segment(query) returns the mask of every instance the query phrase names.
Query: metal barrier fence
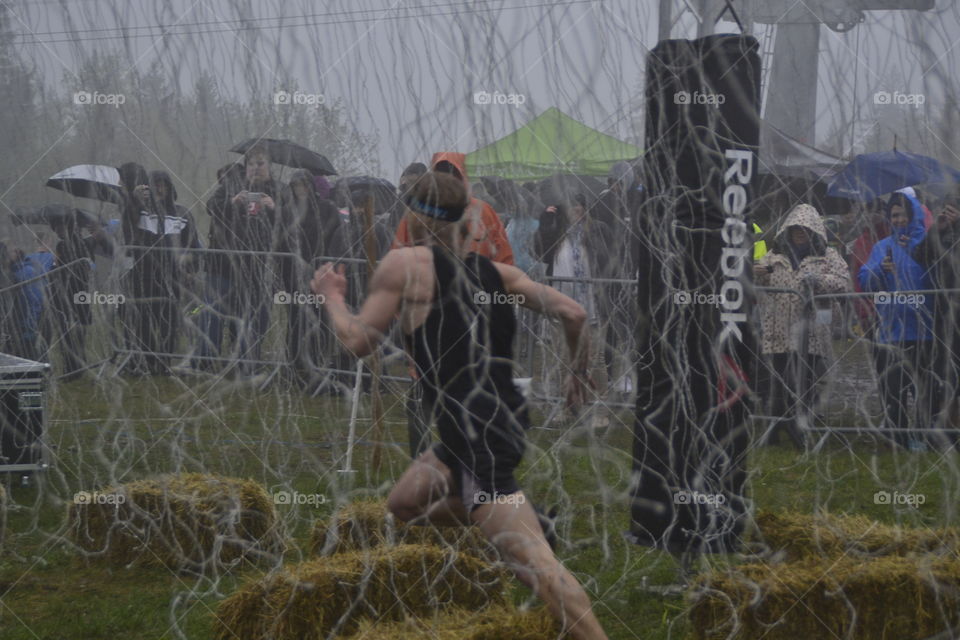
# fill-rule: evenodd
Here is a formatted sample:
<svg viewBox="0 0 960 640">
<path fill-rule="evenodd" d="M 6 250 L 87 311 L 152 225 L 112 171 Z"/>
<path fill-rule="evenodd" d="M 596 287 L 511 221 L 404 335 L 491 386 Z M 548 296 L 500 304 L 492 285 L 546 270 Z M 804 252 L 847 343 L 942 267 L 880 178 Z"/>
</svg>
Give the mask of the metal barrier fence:
<svg viewBox="0 0 960 640">
<path fill-rule="evenodd" d="M 956 399 L 957 371 L 950 366 L 951 352 L 960 353 L 960 345 L 950 345 L 934 331 L 929 340 L 884 342 L 876 331 L 880 317 L 875 304 L 912 304 L 918 311 L 927 298 L 949 300 L 951 305 L 960 304 L 960 289 L 934 289 L 885 292 L 853 292 L 816 294 L 812 291 L 779 290 L 757 287 L 760 297 L 758 306 L 772 303 L 769 294 L 785 294 L 798 297 L 803 311 L 798 332 L 802 338 L 799 353 L 809 353 L 808 342 L 818 322 L 817 310 L 830 320 L 828 352 L 815 367 L 805 363 L 792 363 L 809 374 L 798 378 L 777 370 L 769 356 L 760 356 L 760 371 L 770 375 L 775 383 L 801 385 L 792 390 L 796 405 L 784 414 L 770 415 L 759 409 L 753 418 L 770 423 L 767 434 L 780 422 L 800 419 L 799 433 L 808 438 L 819 438 L 813 445 L 815 451 L 832 435 L 873 437 L 912 446 L 913 441 L 941 440 L 946 445 L 960 430 L 952 424 L 951 408 Z M 771 397 L 760 380 L 758 385 L 761 397 Z"/>
<path fill-rule="evenodd" d="M 366 286 L 366 261 L 361 258 L 319 258 L 309 265 L 293 253 L 271 252 L 150 248 L 151 252 L 174 251 L 180 277 L 165 290 L 137 260 L 138 247 L 121 247 L 103 290 L 67 291 L 58 276 L 85 261 L 79 260 L 1 290 L 0 299 L 4 299 L 3 334 L 15 333 L 18 320 L 9 311 L 18 305 L 8 303 L 37 281 L 60 284 L 47 287 L 47 311 L 58 311 L 48 323 L 47 361 L 55 347 L 60 348 L 59 371 L 72 374 L 76 369 L 140 366 L 162 363 L 164 367 L 199 369 L 230 367 L 267 370 L 267 382 L 287 367 L 320 381 L 353 380 L 356 361 L 336 343 L 307 286 L 314 266 L 327 261 L 350 265 L 350 302 L 360 302 Z M 915 432 L 921 427 L 932 433 L 955 433 L 959 430 L 947 424 L 919 425 L 915 407 L 923 386 L 917 380 L 928 374 L 922 359 L 904 363 L 895 346 L 878 346 L 867 327 L 856 333 L 850 323 L 853 300 L 873 301 L 878 294 L 853 292 L 833 294 L 758 287 L 758 310 L 776 295 L 794 296 L 802 310 L 799 353 L 808 353 L 807 342 L 817 323 L 817 309 L 834 308 L 842 326 L 832 327 L 829 353 L 817 363 L 817 370 L 796 377 L 767 355 L 756 353 L 759 376 L 755 386 L 760 402 L 754 417 L 772 425 L 800 415 L 804 434 L 817 435 L 828 433 L 890 435 Z M 615 410 L 632 408 L 637 288 L 635 280 L 606 278 L 585 279 L 549 277 L 546 282 L 577 297 L 591 296 L 593 307 L 594 370 L 601 383 L 594 402 Z M 518 312 L 517 376 L 532 379 L 532 400 L 546 404 L 559 405 L 566 350 L 558 325 L 522 308 Z M 911 387 L 910 425 L 892 424 L 885 412 L 891 396 L 879 359 L 908 370 L 896 374 Z M 389 342 L 384 381 L 402 384 L 409 381 L 398 329 Z M 762 403 L 772 397 L 774 386 L 786 387 L 791 400 L 774 415 Z M 225 278 L 210 269 L 211 258 L 226 258 L 237 270 Z M 960 290 L 895 291 L 896 296 L 956 296 Z M 958 383 L 945 369 L 937 384 L 952 394 Z M 71 306 L 88 306 L 89 320 L 64 312 Z M 932 351 L 951 348 L 935 339 Z M 803 369 L 808 363 L 791 361 L 791 367 Z M 162 341 L 152 334 L 173 333 Z M 83 358 L 82 368 L 69 359 Z"/>
</svg>

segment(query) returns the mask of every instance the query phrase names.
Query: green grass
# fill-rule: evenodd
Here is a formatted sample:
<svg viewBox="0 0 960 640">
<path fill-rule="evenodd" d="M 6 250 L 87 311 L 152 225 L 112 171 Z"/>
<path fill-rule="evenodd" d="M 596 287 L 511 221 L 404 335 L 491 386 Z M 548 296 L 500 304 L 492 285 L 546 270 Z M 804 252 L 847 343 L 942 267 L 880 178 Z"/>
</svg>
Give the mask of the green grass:
<svg viewBox="0 0 960 640">
<path fill-rule="evenodd" d="M 44 476 L 42 488 L 14 489 L 0 565 L 0 638 L 7 640 L 114 638 L 126 640 L 176 638 L 174 623 L 188 639 L 211 638 L 212 614 L 219 600 L 259 572 L 250 568 L 212 582 L 155 569 L 105 567 L 94 558 L 81 558 L 63 541 L 66 506 L 76 489 L 94 489 L 160 472 L 203 471 L 253 478 L 272 491 L 280 487 L 327 496 L 322 506 L 279 507 L 301 550 L 314 520 L 329 515 L 337 500 L 350 500 L 362 495 L 384 495 L 407 464 L 405 419 L 401 401 L 389 395 L 383 400 L 387 410 L 381 470 L 372 472 L 368 402 L 362 404 L 353 474 L 337 473 L 344 451 L 350 406 L 341 398 L 306 398 L 284 391 L 281 383 L 260 392 L 247 383 L 225 380 L 215 385 L 200 379 L 93 380 L 89 378 L 56 388 L 51 401 L 50 441 L 55 448 L 55 467 Z M 534 428 L 520 477 L 521 483 L 537 503 L 562 505 L 560 557 L 586 586 L 601 621 L 612 639 L 682 638 L 687 631 L 683 599 L 651 595 L 638 588 L 644 577 L 651 584 L 671 582 L 676 566 L 666 554 L 627 544 L 621 534 L 629 528 L 630 420 L 625 413 L 597 437 Z M 895 454 L 866 440 L 846 444 L 833 441 L 817 456 L 803 457 L 787 447 L 755 450 L 750 457 L 750 494 L 758 508 L 807 512 L 822 506 L 836 512 L 863 513 L 882 521 L 922 525 L 947 524 L 948 498 L 956 495 L 957 473 L 936 454 Z M 879 489 L 926 494 L 927 501 L 920 509 L 909 510 L 874 504 L 872 495 Z M 530 593 L 518 585 L 513 592 L 518 603 L 530 599 Z M 294 562 L 302 556 L 294 548 L 288 558 Z M 710 559 L 713 564 L 733 561 L 727 557 Z"/>
</svg>

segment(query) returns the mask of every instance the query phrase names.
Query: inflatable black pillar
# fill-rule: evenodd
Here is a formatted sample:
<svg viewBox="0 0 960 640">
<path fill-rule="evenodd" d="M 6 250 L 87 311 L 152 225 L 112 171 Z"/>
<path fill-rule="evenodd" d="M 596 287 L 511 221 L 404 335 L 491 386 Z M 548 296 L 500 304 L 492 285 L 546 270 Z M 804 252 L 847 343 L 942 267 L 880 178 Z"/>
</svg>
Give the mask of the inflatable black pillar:
<svg viewBox="0 0 960 640">
<path fill-rule="evenodd" d="M 719 34 L 697 40 L 668 40 L 657 45 L 648 57 L 646 92 L 646 149 L 643 172 L 648 198 L 637 225 L 638 291 L 638 393 L 636 411 L 631 537 L 634 542 L 677 552 L 727 552 L 737 548 L 745 517 L 744 491 L 750 369 L 757 350 L 749 324 L 752 303 L 752 234 L 748 231 L 759 140 L 759 89 L 760 65 L 755 38 Z"/>
</svg>

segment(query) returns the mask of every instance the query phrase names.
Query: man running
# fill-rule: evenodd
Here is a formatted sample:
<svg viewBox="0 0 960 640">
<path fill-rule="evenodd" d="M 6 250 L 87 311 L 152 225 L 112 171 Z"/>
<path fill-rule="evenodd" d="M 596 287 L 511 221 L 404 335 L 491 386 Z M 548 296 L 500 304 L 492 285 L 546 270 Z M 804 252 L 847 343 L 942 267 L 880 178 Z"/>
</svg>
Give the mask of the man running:
<svg viewBox="0 0 960 640">
<path fill-rule="evenodd" d="M 346 278 L 329 263 L 316 272 L 311 286 L 322 297 L 338 337 L 358 358 L 372 353 L 382 341 L 394 319 L 399 319 L 407 348 L 418 369 L 426 400 L 433 410 L 441 442 L 418 457 L 397 482 L 388 499 L 388 508 L 401 521 L 444 526 L 474 524 L 496 545 L 519 579 L 541 597 L 568 634 L 577 639 L 606 639 L 581 586 L 553 555 L 534 510 L 513 478 L 524 451 L 524 432 L 530 424 L 521 395 L 512 382 L 512 343 L 516 327 L 513 302 L 561 320 L 571 358 L 565 392 L 570 406 L 580 406 L 589 388 L 586 313 L 580 305 L 554 289 L 531 280 L 520 270 L 465 251 L 470 231 L 461 219 L 469 201 L 463 184 L 452 176 L 431 171 L 418 179 L 405 198 L 407 226 L 417 245 L 395 249 L 386 254 L 372 277 L 369 294 L 358 315 L 351 314 L 345 303 Z"/>
</svg>

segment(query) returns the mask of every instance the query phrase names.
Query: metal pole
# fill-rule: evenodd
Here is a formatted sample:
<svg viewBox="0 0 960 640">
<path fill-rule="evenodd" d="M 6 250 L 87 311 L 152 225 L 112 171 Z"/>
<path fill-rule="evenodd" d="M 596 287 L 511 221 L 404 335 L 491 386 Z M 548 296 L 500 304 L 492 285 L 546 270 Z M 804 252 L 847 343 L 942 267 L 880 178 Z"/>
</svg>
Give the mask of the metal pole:
<svg viewBox="0 0 960 640">
<path fill-rule="evenodd" d="M 673 0 L 660 0 L 659 4 L 658 25 L 658 40 L 662 41 L 670 38 Z"/>
<path fill-rule="evenodd" d="M 348 473 L 356 472 L 352 467 L 352 456 L 355 439 L 357 414 L 358 410 L 360 391 L 362 383 L 362 377 L 363 361 L 358 358 L 357 365 L 355 383 L 353 391 L 350 421 L 349 422 L 345 469 L 339 469 L 339 472 Z"/>
</svg>

